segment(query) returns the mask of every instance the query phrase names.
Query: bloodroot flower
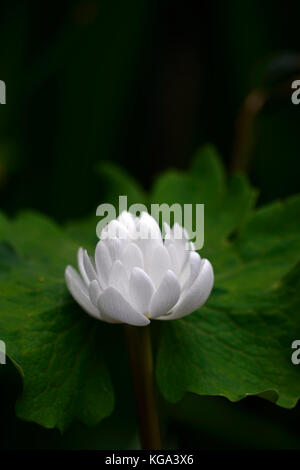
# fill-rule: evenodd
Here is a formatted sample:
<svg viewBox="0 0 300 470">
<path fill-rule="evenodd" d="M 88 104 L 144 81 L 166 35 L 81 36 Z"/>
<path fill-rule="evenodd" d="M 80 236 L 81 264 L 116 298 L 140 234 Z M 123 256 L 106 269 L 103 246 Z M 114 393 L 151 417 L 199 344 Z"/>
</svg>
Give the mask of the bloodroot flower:
<svg viewBox="0 0 300 470">
<path fill-rule="evenodd" d="M 108 224 L 103 230 L 95 251 L 95 263 L 81 247 L 78 251 L 78 264 L 81 277 L 73 267 L 67 266 L 65 273 L 66 283 L 73 297 L 86 312 L 97 319 L 112 323 L 123 323 L 139 326 L 147 325 L 151 319 L 170 320 L 181 318 L 191 313 L 203 305 L 209 296 L 213 285 L 214 278 L 212 264 L 206 259 L 202 259 L 194 249 L 185 230 L 176 223 L 172 230 L 168 225 L 164 224 L 166 234 L 164 240 L 156 220 L 144 211 L 139 218 L 127 212 L 122 212 L 119 217 Z"/>
</svg>

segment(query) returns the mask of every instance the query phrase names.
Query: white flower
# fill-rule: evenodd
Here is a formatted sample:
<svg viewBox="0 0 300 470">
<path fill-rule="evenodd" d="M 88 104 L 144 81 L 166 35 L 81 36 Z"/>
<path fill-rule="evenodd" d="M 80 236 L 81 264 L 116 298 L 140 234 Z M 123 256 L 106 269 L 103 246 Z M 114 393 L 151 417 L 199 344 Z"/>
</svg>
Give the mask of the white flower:
<svg viewBox="0 0 300 470">
<path fill-rule="evenodd" d="M 147 325 L 151 319 L 171 320 L 183 317 L 191 313 L 203 305 L 209 296 L 213 285 L 214 278 L 212 264 L 206 259 L 202 259 L 188 240 L 188 236 L 185 230 L 176 223 L 172 229 L 164 223 L 166 235 L 164 241 L 156 220 L 144 211 L 140 217 L 136 217 L 125 211 L 117 219 L 112 221 L 103 230 L 95 251 L 95 264 L 81 247 L 78 251 L 78 264 L 81 277 L 72 266 L 67 266 L 65 273 L 66 283 L 73 297 L 87 313 L 100 320 L 113 323 L 119 322 L 139 326 Z"/>
</svg>

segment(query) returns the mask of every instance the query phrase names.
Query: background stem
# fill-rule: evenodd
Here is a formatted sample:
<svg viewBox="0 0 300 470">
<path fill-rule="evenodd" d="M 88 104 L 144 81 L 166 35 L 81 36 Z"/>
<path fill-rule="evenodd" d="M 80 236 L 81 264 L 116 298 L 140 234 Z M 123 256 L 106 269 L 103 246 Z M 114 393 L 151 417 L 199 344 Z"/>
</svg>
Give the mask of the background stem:
<svg viewBox="0 0 300 470">
<path fill-rule="evenodd" d="M 263 90 L 255 89 L 247 96 L 241 108 L 237 117 L 234 147 L 230 168 L 231 171 L 235 171 L 247 172 L 249 168 L 251 149 L 252 151 L 253 129 L 255 120 L 261 111 L 268 97 L 267 93 Z"/>
<path fill-rule="evenodd" d="M 149 327 L 137 327 L 125 325 L 125 333 L 132 373 L 138 412 L 139 426 L 141 445 L 143 449 L 161 449 L 161 444 L 159 424 L 156 401 L 153 372 L 153 364 L 150 331 Z"/>
</svg>

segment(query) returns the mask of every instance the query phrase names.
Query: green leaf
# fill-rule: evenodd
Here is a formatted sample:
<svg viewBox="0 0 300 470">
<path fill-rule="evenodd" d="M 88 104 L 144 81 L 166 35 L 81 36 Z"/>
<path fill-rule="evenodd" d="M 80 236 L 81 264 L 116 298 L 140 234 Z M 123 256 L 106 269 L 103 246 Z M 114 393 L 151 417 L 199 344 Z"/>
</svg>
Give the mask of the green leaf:
<svg viewBox="0 0 300 470">
<path fill-rule="evenodd" d="M 204 395 L 223 395 L 234 402 L 250 394 L 256 394 L 277 402 L 280 406 L 291 407 L 295 405 L 300 396 L 300 369 L 291 363 L 291 342 L 300 337 L 299 298 L 299 268 L 295 268 L 300 259 L 300 242 L 299 229 L 300 197 L 294 197 L 283 203 L 276 203 L 257 210 L 253 209 L 256 194 L 243 175 L 232 175 L 227 181 L 220 161 L 212 147 L 206 147 L 196 155 L 196 159 L 187 173 L 169 172 L 161 177 L 155 186 L 152 198 L 156 203 L 205 203 L 205 243 L 200 255 L 211 260 L 215 273 L 215 286 L 206 306 L 186 318 L 172 322 L 163 322 L 157 359 L 157 379 L 163 395 L 172 402 L 179 400 L 186 391 Z"/>
<path fill-rule="evenodd" d="M 87 424 L 95 424 L 111 413 L 113 406 L 113 392 L 109 376 L 104 363 L 100 345 L 103 325 L 88 317 L 74 302 L 67 291 L 64 281 L 64 267 L 73 261 L 78 247 L 57 226 L 44 217 L 35 214 L 25 213 L 12 222 L 0 216 L 0 252 L 1 256 L 0 271 L 0 338 L 5 341 L 8 355 L 21 373 L 24 383 L 24 388 L 16 407 L 18 416 L 26 420 L 34 421 L 46 427 L 57 427 L 63 431 L 75 417 Z"/>
<path fill-rule="evenodd" d="M 291 361 L 291 345 L 294 339 L 300 337 L 299 307 L 300 267 L 296 267 L 294 272 L 285 279 L 279 288 L 249 300 L 249 306 L 239 307 L 237 302 L 235 308 L 222 308 L 214 305 L 213 297 L 207 306 L 186 318 L 164 325 L 157 365 L 157 375 L 160 386 L 166 398 L 172 402 L 178 401 L 186 391 L 204 395 L 222 395 L 235 402 L 248 395 L 256 394 L 275 401 L 278 405 L 289 408 L 295 406 L 300 395 L 300 371 Z"/>
</svg>

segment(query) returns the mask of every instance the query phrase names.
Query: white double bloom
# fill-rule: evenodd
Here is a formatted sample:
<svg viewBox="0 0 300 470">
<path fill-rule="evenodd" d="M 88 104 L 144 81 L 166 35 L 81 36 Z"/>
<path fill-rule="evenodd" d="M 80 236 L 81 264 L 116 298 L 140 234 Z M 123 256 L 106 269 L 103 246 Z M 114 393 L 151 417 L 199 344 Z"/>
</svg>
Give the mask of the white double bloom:
<svg viewBox="0 0 300 470">
<path fill-rule="evenodd" d="M 95 264 L 83 248 L 78 249 L 78 264 L 81 277 L 72 266 L 67 266 L 65 273 L 66 283 L 73 297 L 85 311 L 97 319 L 112 323 L 123 323 L 139 326 L 146 326 L 151 319 L 170 320 L 181 318 L 191 313 L 203 305 L 209 296 L 214 282 L 213 267 L 207 259 L 202 259 L 194 250 L 185 230 L 176 223 L 172 229 L 164 223 L 166 235 L 164 241 L 157 221 L 144 211 L 139 218 L 127 212 L 123 212 L 119 217 L 108 224 L 103 230 L 95 251 Z"/>
</svg>

